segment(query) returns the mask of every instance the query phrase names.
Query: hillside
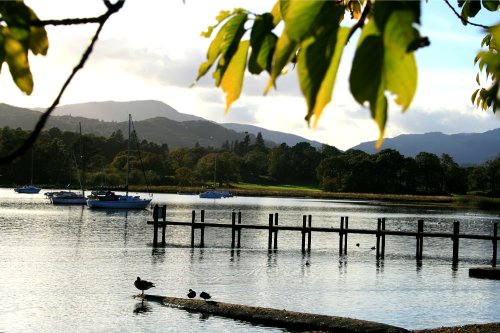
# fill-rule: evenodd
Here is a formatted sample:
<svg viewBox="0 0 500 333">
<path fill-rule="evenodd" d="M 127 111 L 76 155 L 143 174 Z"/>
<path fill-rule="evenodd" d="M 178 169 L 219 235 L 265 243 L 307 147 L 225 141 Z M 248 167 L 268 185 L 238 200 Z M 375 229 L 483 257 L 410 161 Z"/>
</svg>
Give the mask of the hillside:
<svg viewBox="0 0 500 333">
<path fill-rule="evenodd" d="M 78 104 L 63 106 L 50 117 L 45 127 L 47 129 L 56 127 L 63 131 L 77 131 L 81 122 L 83 133 L 107 137 L 120 128 L 125 134 L 127 130 L 128 111 L 132 114 L 135 128 L 140 138 L 160 144 L 168 144 L 170 148 L 186 147 L 191 148 L 197 143 L 203 146 L 212 146 L 219 147 L 225 142 L 242 141 L 248 132 L 253 141 L 260 128 L 253 126 L 251 131 L 243 129 L 239 131 L 224 127 L 214 122 L 208 121 L 202 118 L 180 113 L 163 103 L 155 101 L 137 101 L 133 102 L 99 102 Z M 36 111 L 0 103 L 0 125 L 5 126 L 27 130 L 33 129 L 40 115 L 40 111 Z M 292 146 L 299 142 L 310 142 L 309 140 L 290 134 L 278 132 L 273 132 L 279 134 L 280 141 Z M 268 146 L 274 147 L 277 143 L 264 135 L 265 129 L 260 129 Z M 82 117 L 87 113 L 97 118 Z"/>
<path fill-rule="evenodd" d="M 422 134 L 407 134 L 385 139 L 383 145 L 382 149 L 393 149 L 398 151 L 403 155 L 409 157 L 414 157 L 420 152 L 426 152 L 435 154 L 439 156 L 445 153 L 450 155 L 459 165 L 469 165 L 482 164 L 487 161 L 495 158 L 500 155 L 500 128 L 482 133 L 464 133 L 447 135 L 439 132 L 434 132 Z M 375 145 L 375 141 L 371 141 L 362 143 L 352 148 L 361 150 L 371 154 L 376 152 Z"/>
</svg>

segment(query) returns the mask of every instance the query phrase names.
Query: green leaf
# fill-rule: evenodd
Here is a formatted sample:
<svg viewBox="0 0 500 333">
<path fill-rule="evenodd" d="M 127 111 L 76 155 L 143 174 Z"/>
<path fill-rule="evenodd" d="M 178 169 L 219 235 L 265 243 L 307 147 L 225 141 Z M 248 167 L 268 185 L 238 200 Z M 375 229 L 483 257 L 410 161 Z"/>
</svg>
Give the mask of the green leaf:
<svg viewBox="0 0 500 333">
<path fill-rule="evenodd" d="M 485 8 L 489 11 L 491 11 L 493 12 L 498 10 L 500 6 L 500 1 L 498 0 L 482 0 L 482 4 L 484 8 Z"/>
<path fill-rule="evenodd" d="M 334 54 L 330 62 L 328 69 L 324 78 L 322 82 L 316 98 L 316 102 L 313 109 L 311 113 L 307 115 L 306 119 L 310 119 L 311 116 L 314 115 L 314 122 L 313 126 L 315 127 L 323 111 L 326 106 L 330 102 L 332 98 L 334 85 L 344 47 L 350 32 L 350 28 L 339 28 Z"/>
<path fill-rule="evenodd" d="M 385 131 L 385 127 L 387 120 L 387 112 L 388 106 L 387 99 L 384 93 L 384 77 L 382 74 L 382 83 L 378 92 L 374 100 L 370 101 L 370 107 L 371 115 L 377 124 L 379 128 L 380 134 L 379 132 L 379 137 L 376 143 L 376 148 L 380 150 L 383 140 Z"/>
<path fill-rule="evenodd" d="M 474 93 L 473 93 L 471 97 L 471 101 L 474 106 L 476 98 L 476 97 L 480 90 L 481 89 L 476 89 Z"/>
<path fill-rule="evenodd" d="M 401 105 L 404 111 L 409 107 L 416 91 L 417 83 L 417 68 L 413 52 L 409 53 L 406 52 L 407 46 L 414 40 L 419 38 L 418 31 L 413 27 L 414 17 L 413 13 L 409 11 L 399 11 L 393 13 L 388 20 L 385 29 L 383 38 L 385 47 L 384 56 L 384 69 L 386 81 L 386 90 L 388 90 L 397 96 L 395 100 L 397 104 Z"/>
<path fill-rule="evenodd" d="M 379 30 L 380 31 L 384 31 L 386 23 L 394 12 L 404 11 L 408 11 L 413 13 L 415 20 L 414 22 L 418 24 L 420 23 L 421 7 L 420 1 L 415 1 L 400 0 L 396 1 L 379 1 L 375 3 L 374 16 L 375 21 Z"/>
<path fill-rule="evenodd" d="M 221 83 L 221 87 L 226 95 L 226 111 L 227 113 L 232 103 L 238 99 L 240 95 L 242 88 L 247 56 L 250 43 L 249 44 L 249 40 L 240 42 L 238 47 L 229 64 L 222 78 Z"/>
<path fill-rule="evenodd" d="M 317 18 L 320 14 L 323 6 L 326 2 L 322 1 L 289 0 L 288 8 L 286 12 L 283 16 L 290 39 L 294 41 L 299 41 L 306 37 L 310 34 L 311 29 L 314 29 L 317 22 Z"/>
<path fill-rule="evenodd" d="M 357 48 L 353 61 L 349 80 L 351 92 L 356 101 L 362 105 L 367 102 L 376 100 L 376 96 L 382 83 L 382 72 L 384 56 L 384 49 L 382 36 L 372 34 L 363 38 L 361 43 Z"/>
<path fill-rule="evenodd" d="M 244 31 L 242 32 L 243 26 L 247 19 L 247 15 L 242 13 L 235 15 L 224 24 L 212 41 L 207 52 L 207 61 L 201 64 L 198 71 L 198 75 L 196 79 L 197 80 L 204 76 L 214 63 L 220 56 L 224 56 L 226 52 L 230 49 L 232 43 L 236 41 L 236 45 L 239 41 Z M 238 47 L 233 46 L 234 50 Z"/>
<path fill-rule="evenodd" d="M 256 16 L 250 37 L 250 45 L 252 49 L 248 65 L 249 71 L 253 74 L 260 74 L 265 69 L 270 69 L 271 53 L 270 53 L 274 47 L 277 37 L 271 32 L 274 27 L 273 24 L 273 16 L 266 12 L 265 14 Z"/>
<path fill-rule="evenodd" d="M 271 77 L 267 86 L 265 90 L 266 95 L 273 85 L 274 86 L 277 78 L 282 72 L 285 67 L 291 60 L 294 56 L 298 48 L 298 43 L 293 41 L 290 39 L 285 27 L 281 35 L 276 43 L 276 47 L 274 53 L 272 61 L 271 73 Z"/>
<path fill-rule="evenodd" d="M 340 22 L 339 18 L 343 15 L 344 9 L 338 6 L 333 2 L 327 2 L 324 6 L 322 12 L 318 17 L 312 34 L 301 43 L 301 48 L 297 58 L 297 67 L 300 85 L 303 95 L 305 96 L 308 109 L 306 120 L 309 121 L 315 109 L 317 101 L 317 96 L 323 82 L 326 78 L 326 75 L 336 50 L 337 40 L 337 35 L 339 27 L 339 23 L 335 24 L 334 22 Z M 322 110 L 324 105 L 319 108 Z"/>
</svg>

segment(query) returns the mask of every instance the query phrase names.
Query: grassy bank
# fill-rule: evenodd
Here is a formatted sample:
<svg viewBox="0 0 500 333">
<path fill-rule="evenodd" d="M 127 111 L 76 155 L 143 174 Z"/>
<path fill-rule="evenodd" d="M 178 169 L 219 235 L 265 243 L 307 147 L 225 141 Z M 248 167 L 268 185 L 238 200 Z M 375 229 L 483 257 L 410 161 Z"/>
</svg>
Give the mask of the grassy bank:
<svg viewBox="0 0 500 333">
<path fill-rule="evenodd" d="M 494 198 L 470 195 L 450 196 L 439 196 L 392 194 L 358 193 L 336 192 L 325 192 L 315 188 L 303 186 L 286 185 L 274 186 L 268 186 L 253 184 L 234 184 L 232 186 L 220 189 L 231 191 L 234 195 L 239 196 L 278 197 L 313 198 L 319 199 L 344 200 L 380 201 L 386 204 L 397 205 L 447 206 L 448 207 L 460 207 L 500 211 L 500 198 Z M 155 186 L 148 188 L 151 192 L 156 193 L 201 192 L 206 190 L 198 186 L 189 187 L 173 186 Z M 149 191 L 142 187 L 131 187 L 131 191 Z"/>
</svg>

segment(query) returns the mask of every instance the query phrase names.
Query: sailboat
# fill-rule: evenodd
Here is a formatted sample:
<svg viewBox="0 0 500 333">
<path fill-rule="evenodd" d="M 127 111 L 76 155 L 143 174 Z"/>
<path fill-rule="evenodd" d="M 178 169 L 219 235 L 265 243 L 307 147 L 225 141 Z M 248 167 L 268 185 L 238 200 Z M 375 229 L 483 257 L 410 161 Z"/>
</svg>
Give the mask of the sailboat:
<svg viewBox="0 0 500 333">
<path fill-rule="evenodd" d="M 130 152 L 131 130 L 131 123 L 132 119 L 129 113 L 128 141 L 127 156 L 127 170 L 125 180 L 125 189 L 126 193 L 125 195 L 117 194 L 113 191 L 109 190 L 93 191 L 86 201 L 89 208 L 100 209 L 100 208 L 109 209 L 143 209 L 148 206 L 152 199 L 146 199 L 139 196 L 131 196 L 128 191 L 130 167 Z"/>
<path fill-rule="evenodd" d="M 14 191 L 18 193 L 31 194 L 35 194 L 39 193 L 41 189 L 33 185 L 33 166 L 34 154 L 33 149 L 32 147 L 31 164 L 31 176 L 30 183 L 29 185 L 25 185 L 21 187 L 15 188 Z"/>
</svg>

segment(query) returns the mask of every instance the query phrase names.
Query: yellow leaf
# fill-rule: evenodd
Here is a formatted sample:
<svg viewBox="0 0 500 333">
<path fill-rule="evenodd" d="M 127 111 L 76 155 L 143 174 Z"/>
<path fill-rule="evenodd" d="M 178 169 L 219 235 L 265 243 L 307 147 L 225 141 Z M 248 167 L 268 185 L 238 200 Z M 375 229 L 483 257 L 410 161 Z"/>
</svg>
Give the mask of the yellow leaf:
<svg viewBox="0 0 500 333">
<path fill-rule="evenodd" d="M 226 107 L 225 112 L 227 113 L 232 103 L 238 99 L 240 95 L 242 89 L 243 81 L 246 65 L 247 56 L 250 43 L 248 39 L 245 41 L 241 41 L 236 52 L 233 56 L 222 78 L 221 83 L 221 89 L 225 92 L 226 96 Z"/>
<path fill-rule="evenodd" d="M 49 43 L 46 31 L 44 27 L 30 26 L 29 47 L 33 54 L 38 55 L 38 54 L 45 55 L 47 54 Z M 36 14 L 30 9 L 31 20 L 37 20 L 38 18 Z"/>
<path fill-rule="evenodd" d="M 19 41 L 13 37 L 8 28 L 4 27 L 2 32 L 5 39 L 4 44 L 5 56 L 5 60 L 9 66 L 12 77 L 19 89 L 28 95 L 32 94 L 33 86 L 33 79 L 30 70 L 27 52 Z"/>
</svg>

